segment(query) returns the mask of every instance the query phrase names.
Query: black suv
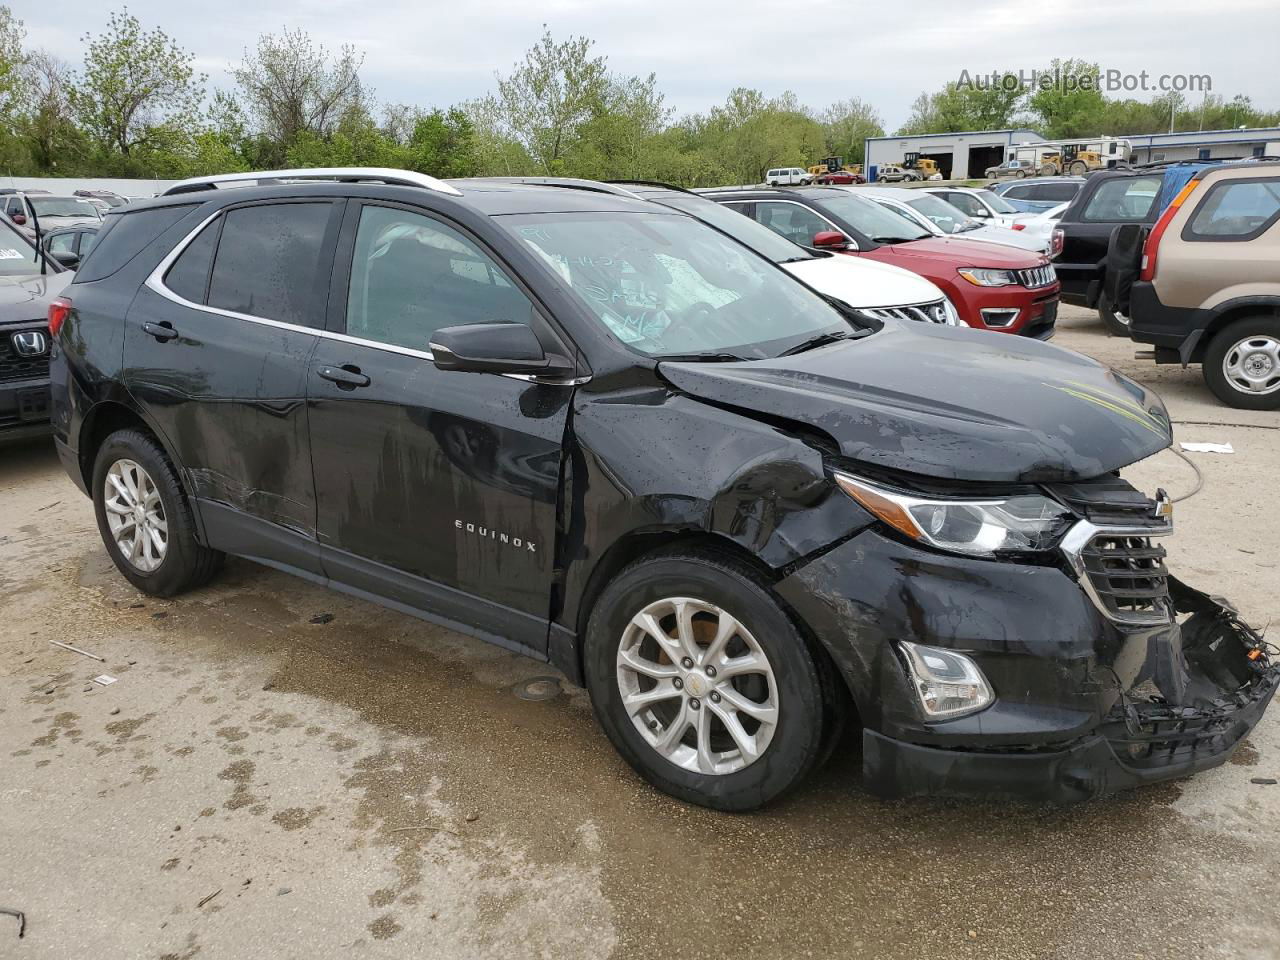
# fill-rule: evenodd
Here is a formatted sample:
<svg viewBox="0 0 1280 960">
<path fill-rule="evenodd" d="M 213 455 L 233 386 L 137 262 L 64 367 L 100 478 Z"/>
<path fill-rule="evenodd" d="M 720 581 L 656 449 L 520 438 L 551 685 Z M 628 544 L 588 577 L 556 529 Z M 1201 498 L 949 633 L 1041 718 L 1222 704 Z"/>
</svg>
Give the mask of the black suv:
<svg viewBox="0 0 1280 960">
<path fill-rule="evenodd" d="M 56 258 L 41 256 L 32 242 L 10 224 L 7 218 L 0 214 L 0 444 L 49 435 L 49 385 L 50 337 L 47 319 L 51 305 L 71 280 L 71 274 L 65 271 Z"/>
<path fill-rule="evenodd" d="M 1167 576 L 1156 538 L 1172 530 L 1167 501 L 1147 499 L 1113 472 L 1170 444 L 1170 424 L 1157 397 L 1092 360 L 1036 341 L 932 324 L 873 320 L 824 300 L 769 261 L 693 218 L 610 188 L 435 179 L 391 170 L 282 171 L 189 181 L 111 214 L 75 278 L 56 340 L 53 407 L 58 450 L 72 479 L 91 497 L 109 556 L 138 589 L 167 596 L 208 581 L 228 552 L 451 626 L 555 665 L 589 690 L 600 723 L 622 755 L 649 781 L 681 798 L 727 810 L 756 808 L 795 784 L 836 744 L 846 718 L 861 727 L 866 783 L 881 794 L 944 793 L 1077 799 L 1222 763 L 1262 714 L 1280 678 L 1259 638 L 1227 608 Z"/>
</svg>

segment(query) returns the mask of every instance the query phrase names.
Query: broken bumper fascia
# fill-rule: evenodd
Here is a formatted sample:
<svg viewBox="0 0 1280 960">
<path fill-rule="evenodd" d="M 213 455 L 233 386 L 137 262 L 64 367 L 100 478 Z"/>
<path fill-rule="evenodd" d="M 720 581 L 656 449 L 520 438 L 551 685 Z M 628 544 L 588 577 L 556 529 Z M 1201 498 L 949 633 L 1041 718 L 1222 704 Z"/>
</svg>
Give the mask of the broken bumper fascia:
<svg viewBox="0 0 1280 960">
<path fill-rule="evenodd" d="M 1172 597 L 1186 620 L 1145 626 L 1118 624 L 1104 615 L 1065 565 L 1031 565 L 946 555 L 912 546 L 872 529 L 859 534 L 790 574 L 776 589 L 828 651 L 852 693 L 864 728 L 864 783 L 882 796 L 942 795 L 1072 802 L 1146 783 L 1185 776 L 1223 763 L 1262 716 L 1280 680 L 1280 665 L 1245 659 L 1258 640 L 1225 604 L 1173 581 Z M 895 646 L 903 639 L 963 652 L 977 663 L 995 691 L 996 701 L 980 712 L 952 720 L 929 722 L 923 717 Z M 1186 699 L 1176 707 L 1150 693 L 1154 680 L 1167 685 L 1171 676 Z"/>
</svg>

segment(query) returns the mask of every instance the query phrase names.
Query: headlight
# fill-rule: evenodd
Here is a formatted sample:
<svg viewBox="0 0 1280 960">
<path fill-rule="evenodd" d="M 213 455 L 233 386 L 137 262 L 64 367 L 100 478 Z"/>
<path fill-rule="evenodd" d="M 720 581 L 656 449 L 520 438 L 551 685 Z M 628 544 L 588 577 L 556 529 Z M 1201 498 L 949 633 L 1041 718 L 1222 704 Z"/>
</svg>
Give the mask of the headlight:
<svg viewBox="0 0 1280 960">
<path fill-rule="evenodd" d="M 945 325 L 956 326 L 962 326 L 963 324 L 959 316 L 957 309 L 948 297 L 944 297 L 942 302 L 943 306 L 943 310 L 946 318 Z"/>
<path fill-rule="evenodd" d="M 903 641 L 898 642 L 904 654 L 914 690 L 927 717 L 934 720 L 949 719 L 981 710 L 993 702 L 994 694 L 977 664 L 969 657 L 950 650 Z"/>
<path fill-rule="evenodd" d="M 1013 271 L 997 269 L 975 268 L 961 268 L 957 271 L 964 278 L 975 285 L 987 287 L 994 287 L 1010 285 L 1016 285 L 1018 280 Z"/>
<path fill-rule="evenodd" d="M 1055 501 L 1035 493 L 997 499 L 949 499 L 925 497 L 900 492 L 845 474 L 836 473 L 835 479 L 840 488 L 882 521 L 912 539 L 923 541 L 940 549 L 969 555 L 992 556 L 1001 552 L 1039 551 L 1051 548 L 1075 519 L 1070 511 Z"/>
</svg>

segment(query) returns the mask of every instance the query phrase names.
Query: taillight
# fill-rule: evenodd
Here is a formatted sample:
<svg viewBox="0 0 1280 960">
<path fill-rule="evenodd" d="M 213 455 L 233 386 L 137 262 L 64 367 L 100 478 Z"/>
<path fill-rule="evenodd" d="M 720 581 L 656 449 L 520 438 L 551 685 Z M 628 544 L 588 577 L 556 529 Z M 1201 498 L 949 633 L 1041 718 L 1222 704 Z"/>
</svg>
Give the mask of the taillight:
<svg viewBox="0 0 1280 960">
<path fill-rule="evenodd" d="M 59 297 L 50 302 L 47 315 L 50 336 L 56 337 L 61 327 L 67 318 L 72 307 L 72 302 L 69 298 Z"/>
<path fill-rule="evenodd" d="M 1182 204 L 1199 184 L 1200 180 L 1192 179 L 1179 193 L 1164 211 L 1149 234 L 1143 250 L 1139 279 L 1144 282 L 1151 282 L 1155 276 L 1158 245 L 1166 229 Z"/>
<path fill-rule="evenodd" d="M 1016 231 L 1020 231 L 1025 230 L 1025 223 L 1012 223 L 1012 229 Z"/>
<path fill-rule="evenodd" d="M 1055 258 L 1061 254 L 1064 248 L 1065 236 L 1063 229 L 1059 228 L 1055 228 L 1051 235 L 1049 254 L 1050 258 Z"/>
</svg>

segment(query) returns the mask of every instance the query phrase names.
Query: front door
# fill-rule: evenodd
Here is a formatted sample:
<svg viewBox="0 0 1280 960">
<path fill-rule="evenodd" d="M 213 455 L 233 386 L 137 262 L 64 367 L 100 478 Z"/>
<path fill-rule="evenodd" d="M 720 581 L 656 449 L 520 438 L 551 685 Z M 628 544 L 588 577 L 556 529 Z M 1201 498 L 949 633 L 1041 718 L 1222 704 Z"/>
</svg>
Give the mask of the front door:
<svg viewBox="0 0 1280 960">
<path fill-rule="evenodd" d="M 499 321 L 530 323 L 544 336 L 531 300 L 495 258 L 460 228 L 411 208 L 353 202 L 347 217 L 331 301 L 330 336 L 321 341 L 309 369 L 308 398 L 322 562 L 331 579 L 467 626 L 496 642 L 540 653 L 546 648 L 563 443 L 572 388 L 499 375 L 437 370 L 430 357 L 431 334 L 444 326 Z"/>
<path fill-rule="evenodd" d="M 344 204 L 328 200 L 244 204 L 219 212 L 165 260 L 139 292 L 128 312 L 124 349 L 125 385 L 174 451 L 187 476 L 211 546 L 320 573 L 315 540 L 315 504 L 305 406 L 306 370 L 324 322 L 327 285 Z"/>
</svg>

